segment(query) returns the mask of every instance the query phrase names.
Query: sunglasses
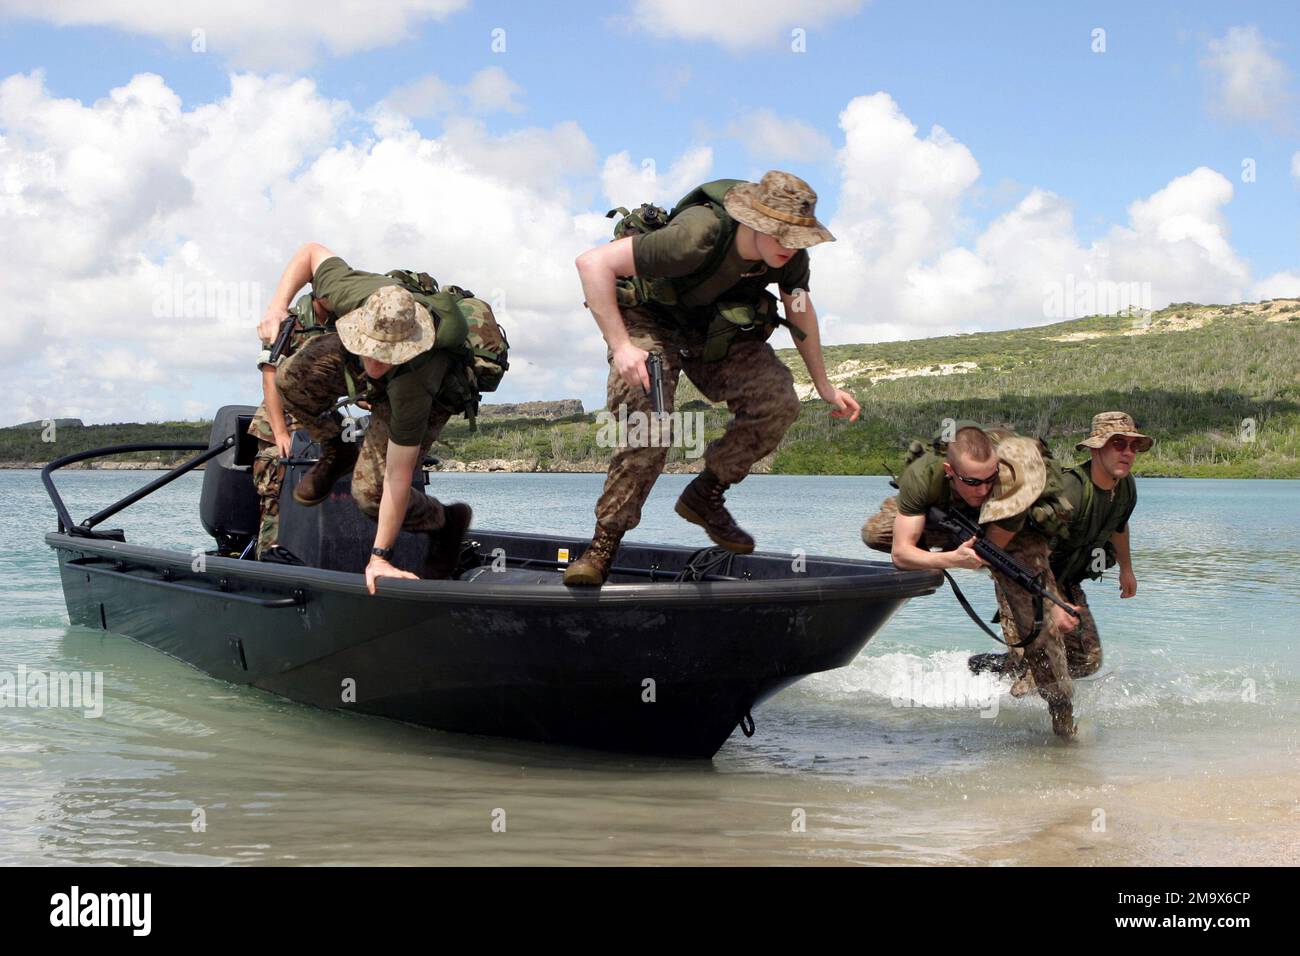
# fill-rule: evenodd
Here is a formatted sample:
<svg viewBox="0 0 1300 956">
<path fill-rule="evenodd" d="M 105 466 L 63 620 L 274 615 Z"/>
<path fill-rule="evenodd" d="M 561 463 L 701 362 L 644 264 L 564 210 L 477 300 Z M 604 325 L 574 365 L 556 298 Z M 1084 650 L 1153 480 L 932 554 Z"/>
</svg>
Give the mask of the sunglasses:
<svg viewBox="0 0 1300 956">
<path fill-rule="evenodd" d="M 952 476 L 964 484 L 971 487 L 978 487 L 986 485 L 991 486 L 998 480 L 998 472 L 996 471 L 991 475 L 985 478 L 977 478 L 960 475 L 954 471 Z"/>
<path fill-rule="evenodd" d="M 1128 439 L 1122 436 L 1115 436 L 1109 439 L 1107 443 L 1109 447 L 1118 452 L 1123 452 L 1130 449 L 1136 453 L 1140 452 L 1143 439 L 1137 438 Z"/>
</svg>

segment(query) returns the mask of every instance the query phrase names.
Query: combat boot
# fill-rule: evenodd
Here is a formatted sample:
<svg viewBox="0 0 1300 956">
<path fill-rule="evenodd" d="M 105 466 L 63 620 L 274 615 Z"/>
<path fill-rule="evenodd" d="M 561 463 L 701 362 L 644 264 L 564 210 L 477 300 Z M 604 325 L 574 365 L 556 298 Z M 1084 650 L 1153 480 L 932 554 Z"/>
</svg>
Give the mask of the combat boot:
<svg viewBox="0 0 1300 956">
<path fill-rule="evenodd" d="M 563 583 L 567 586 L 587 586 L 598 587 L 604 584 L 608 578 L 612 564 L 624 532 L 608 530 L 598 524 L 592 541 L 581 557 L 569 564 L 565 571 Z"/>
<path fill-rule="evenodd" d="M 321 450 L 319 459 L 300 480 L 294 490 L 293 496 L 296 501 L 305 506 L 314 506 L 326 499 L 338 479 L 353 470 L 359 455 L 359 448 L 356 442 L 346 442 L 340 436 L 321 443 Z"/>
<path fill-rule="evenodd" d="M 703 528 L 709 537 L 717 545 L 736 554 L 749 554 L 755 549 L 754 539 L 736 524 L 733 518 L 724 506 L 724 493 L 729 486 L 720 482 L 716 475 L 706 468 L 684 490 L 676 503 L 675 511 L 686 520 Z"/>
<path fill-rule="evenodd" d="M 472 520 L 472 508 L 466 503 L 455 503 L 444 507 L 444 522 L 442 527 L 429 533 L 429 544 L 423 576 L 429 579 L 446 579 L 452 577 L 456 571 L 460 556 L 463 538 Z"/>
</svg>

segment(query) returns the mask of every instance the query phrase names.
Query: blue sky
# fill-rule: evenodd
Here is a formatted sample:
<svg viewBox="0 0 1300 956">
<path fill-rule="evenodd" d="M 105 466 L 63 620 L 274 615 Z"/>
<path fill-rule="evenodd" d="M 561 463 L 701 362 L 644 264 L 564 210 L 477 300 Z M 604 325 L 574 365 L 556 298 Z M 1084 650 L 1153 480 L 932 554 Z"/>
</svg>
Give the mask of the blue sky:
<svg viewBox="0 0 1300 956">
<path fill-rule="evenodd" d="M 455 87 L 487 68 L 501 68 L 517 88 L 517 108 L 473 114 L 489 137 L 576 122 L 600 161 L 620 151 L 654 159 L 662 169 L 696 146 L 712 149 L 710 176 L 754 178 L 777 164 L 804 176 L 819 190 L 824 220 L 836 213 L 844 181 L 839 115 L 853 98 L 885 92 L 924 139 L 937 124 L 978 163 L 978 178 L 957 198 L 945 244 L 974 247 L 984 232 L 1035 189 L 1053 194 L 1070 207 L 1075 241 L 1083 249 L 1127 223 L 1129 206 L 1203 166 L 1232 183 L 1231 198 L 1219 207 L 1232 251 L 1250 274 L 1231 288 L 1247 291 L 1270 275 L 1300 275 L 1299 160 L 1300 16 L 1294 3 L 1005 3 L 1001 4 L 873 2 L 852 11 L 809 16 L 806 53 L 791 53 L 788 36 L 801 22 L 799 3 L 773 19 L 770 38 L 737 47 L 722 38 L 684 37 L 667 8 L 659 26 L 631 25 L 631 3 L 574 3 L 561 6 L 474 2 L 437 20 L 410 17 L 392 42 L 335 55 L 317 44 L 309 16 L 285 35 L 273 66 L 251 61 L 217 29 L 208 29 L 206 53 L 191 53 L 189 33 L 100 24 L 64 25 L 14 15 L 15 2 L 0 2 L 0 78 L 41 71 L 48 98 L 72 98 L 89 107 L 140 73 L 156 73 L 189 111 L 230 96 L 232 72 L 308 76 L 322 99 L 347 102 L 353 111 L 332 133 L 334 143 L 374 139 L 366 112 L 395 89 L 430 74 Z M 813 127 L 827 147 L 817 155 L 768 156 L 741 141 L 734 127 L 758 109 Z M 1234 29 L 1252 31 L 1260 74 L 1226 94 L 1224 74 L 1207 65 L 1210 51 Z M 574 214 L 609 205 L 596 172 L 587 168 L 563 182 Z M 1252 81 L 1279 104 L 1242 116 Z M 444 131 L 445 116 L 411 119 L 421 137 L 435 141 Z M 599 405 L 598 381 L 583 379 L 583 400 Z M 505 29 L 506 52 L 491 51 L 491 30 Z M 1092 52 L 1092 30 L 1105 29 L 1105 53 Z M 1256 181 L 1242 182 L 1242 161 L 1255 160 Z M 215 401 L 215 390 L 199 384 L 200 405 Z M 645 0 L 643 17 L 657 16 L 653 0 Z M 149 394 L 166 396 L 167 385 L 153 384 Z M 507 399 L 547 396 L 506 392 Z"/>
</svg>

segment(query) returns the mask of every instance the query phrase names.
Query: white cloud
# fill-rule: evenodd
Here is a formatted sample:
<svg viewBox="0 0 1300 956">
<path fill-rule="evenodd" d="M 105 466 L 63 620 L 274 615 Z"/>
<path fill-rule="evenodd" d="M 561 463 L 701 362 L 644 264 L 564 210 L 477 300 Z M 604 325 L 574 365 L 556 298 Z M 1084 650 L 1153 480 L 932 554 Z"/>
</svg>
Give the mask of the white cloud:
<svg viewBox="0 0 1300 956">
<path fill-rule="evenodd" d="M 607 237 L 609 222 L 583 211 L 562 184 L 564 174 L 596 175 L 595 151 L 576 123 L 490 136 L 470 120 L 450 122 L 442 137 L 426 139 L 396 117 L 380 116 L 362 140 L 338 142 L 343 123 L 357 118 L 348 105 L 322 97 L 310 81 L 233 75 L 228 97 L 187 111 L 159 77 L 142 74 L 93 105 L 53 98 L 34 74 L 0 81 L 0 253 L 0 296 L 8 310 L 0 329 L 0 363 L 23 362 L 24 388 L 9 410 L 13 421 L 68 415 L 92 421 L 173 418 L 199 400 L 209 412 L 223 402 L 257 400 L 255 322 L 290 253 L 306 239 L 322 241 L 362 269 L 420 268 L 494 298 L 521 363 L 508 379 L 501 400 L 566 396 L 586 378 L 569 370 L 591 366 L 603 380 L 603 343 L 583 307 L 572 263 L 575 254 Z"/>
<path fill-rule="evenodd" d="M 1251 298 L 1256 301 L 1278 298 L 1291 298 L 1300 297 L 1300 273 L 1289 271 L 1280 271 L 1261 280 L 1252 287 Z"/>
<path fill-rule="evenodd" d="M 788 160 L 800 162 L 814 162 L 828 158 L 834 150 L 829 139 L 812 125 L 797 119 L 780 117 L 770 109 L 759 109 L 737 118 L 727 125 L 723 135 L 739 140 L 753 157 L 767 163 L 778 163 Z"/>
<path fill-rule="evenodd" d="M 1222 208 L 1233 198 L 1233 185 L 1222 175 L 1202 166 L 1129 205 L 1127 224 L 1113 226 L 1100 240 L 1085 246 L 1078 238 L 1069 202 L 1037 187 L 968 242 L 960 209 L 973 196 L 980 168 L 968 149 L 936 126 L 924 139 L 888 95 L 880 93 L 854 99 L 840 116 L 846 142 L 840 152 L 841 202 L 829 224 L 839 241 L 814 250 L 812 286 L 817 309 L 828 318 L 828 342 L 863 341 L 1031 325 L 1093 312 L 1129 304 L 1159 306 L 1178 300 L 1238 301 L 1249 287 L 1249 270 L 1232 248 Z"/>
<path fill-rule="evenodd" d="M 601 172 L 603 191 L 611 206 L 633 207 L 644 202 L 652 202 L 669 207 L 697 185 L 708 180 L 713 161 L 712 149 L 708 147 L 696 147 L 689 150 L 671 164 L 666 173 L 659 173 L 659 162 L 654 157 L 644 157 L 634 162 L 630 152 L 624 151 L 607 157 Z"/>
<path fill-rule="evenodd" d="M 523 91 L 502 68 L 493 66 L 485 68 L 474 74 L 464 86 L 452 86 L 435 74 L 426 75 L 394 89 L 385 98 L 381 107 L 412 118 L 435 117 L 453 113 L 480 115 L 497 112 L 520 113 L 523 109 L 517 98 Z"/>
<path fill-rule="evenodd" d="M 1211 39 L 1201 63 L 1212 84 L 1212 110 L 1226 119 L 1234 121 L 1263 121 L 1289 125 L 1293 120 L 1292 114 L 1295 98 L 1289 87 L 1290 74 L 1285 65 L 1271 52 L 1279 45 L 1264 38 L 1255 25 L 1230 27 L 1223 37 Z"/>
<path fill-rule="evenodd" d="M 835 20 L 857 14 L 864 0 L 809 0 L 796 4 L 783 0 L 713 0 L 704 4 L 696 0 L 634 0 L 630 14 L 630 23 L 633 29 L 646 30 L 654 35 L 712 42 L 733 51 L 762 46 L 788 45 L 791 41 L 791 30 L 798 28 L 809 31 Z"/>
<path fill-rule="evenodd" d="M 35 73 L 0 80 L 0 303 L 0 366 L 22 365 L 22 389 L 8 411 L 13 421 L 73 415 L 89 421 L 163 419 L 258 397 L 253 327 L 289 253 L 306 240 L 319 240 L 363 269 L 421 268 L 493 300 L 512 339 L 512 370 L 497 401 L 580 396 L 590 405 L 603 396 L 604 345 L 583 303 L 572 258 L 610 237 L 604 208 L 652 200 L 667 205 L 715 173 L 707 144 L 646 165 L 626 151 L 600 159 L 582 128 L 573 122 L 490 135 L 478 121 L 451 115 L 436 138 L 422 136 L 404 115 L 380 108 L 361 118 L 350 104 L 324 97 L 310 80 L 234 74 L 227 96 L 188 109 L 160 77 L 143 73 L 92 104 L 53 97 Z M 854 98 L 840 114 L 839 209 L 820 211 L 840 240 L 814 249 L 812 288 L 828 342 L 869 341 L 1048 322 L 1045 291 L 1070 284 L 1145 283 L 1154 307 L 1180 300 L 1225 301 L 1293 294 L 1300 276 L 1288 271 L 1255 281 L 1232 245 L 1223 211 L 1233 199 L 1233 183 L 1208 167 L 1191 170 L 1130 203 L 1125 220 L 1091 242 L 1080 241 L 1069 200 L 1036 187 L 979 231 L 962 216 L 979 192 L 980 167 L 969 149 L 937 126 L 922 134 L 887 93 Z"/>
<path fill-rule="evenodd" d="M 201 31 L 206 53 L 226 58 L 237 66 L 259 69 L 283 69 L 287 55 L 296 69 L 308 66 L 322 48 L 336 56 L 410 41 L 424 22 L 441 20 L 466 6 L 468 0 L 389 0 L 383 3 L 363 4 L 350 0 L 282 0 L 270 4 L 261 0 L 188 0 L 184 4 L 168 0 L 63 0 L 57 4 L 41 0 L 0 0 L 0 13 L 50 22 L 60 26 L 103 26 L 155 37 L 177 48 L 192 49 L 196 39 L 194 31 Z"/>
</svg>

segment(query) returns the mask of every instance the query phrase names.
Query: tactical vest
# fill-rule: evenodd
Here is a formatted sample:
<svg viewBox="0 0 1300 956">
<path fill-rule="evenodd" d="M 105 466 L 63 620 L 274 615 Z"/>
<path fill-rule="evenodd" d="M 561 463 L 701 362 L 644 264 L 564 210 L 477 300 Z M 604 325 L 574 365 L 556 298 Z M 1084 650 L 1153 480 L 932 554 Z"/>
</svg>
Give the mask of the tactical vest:
<svg viewBox="0 0 1300 956">
<path fill-rule="evenodd" d="M 620 206 L 607 212 L 606 218 L 620 217 L 614 227 L 614 239 L 653 232 L 666 226 L 686 209 L 708 204 L 719 222 L 718 235 L 706 260 L 697 270 L 685 276 L 672 278 L 635 276 L 620 278 L 616 285 L 617 302 L 621 308 L 642 307 L 693 336 L 704 333 L 705 343 L 702 355 L 703 361 L 716 361 L 724 358 L 738 334 L 756 334 L 766 341 L 779 325 L 784 325 L 801 341 L 806 335 L 780 315 L 777 298 L 762 287 L 738 298 L 727 298 L 705 306 L 688 307 L 683 304 L 684 297 L 713 277 L 719 270 L 735 238 L 738 224 L 726 210 L 723 199 L 729 190 L 744 180 L 722 179 L 703 184 L 687 194 L 669 212 L 646 202 L 633 211 Z"/>
<path fill-rule="evenodd" d="M 1119 528 L 1122 519 L 1136 499 L 1136 482 L 1130 474 L 1116 485 L 1112 496 L 1102 496 L 1091 479 L 1091 460 L 1086 460 L 1064 470 L 1074 474 L 1082 484 L 1082 499 L 1078 513 L 1071 515 L 1068 523 L 1053 528 L 1051 562 L 1054 575 L 1063 585 L 1076 583 L 1084 578 L 1095 579 L 1101 577 L 1104 569 L 1114 565 L 1116 558 L 1109 538 Z M 1097 569 L 1094 561 L 1096 549 L 1102 549 L 1105 567 Z M 1106 509 L 1105 515 L 1098 519 L 1099 509 Z"/>
</svg>

